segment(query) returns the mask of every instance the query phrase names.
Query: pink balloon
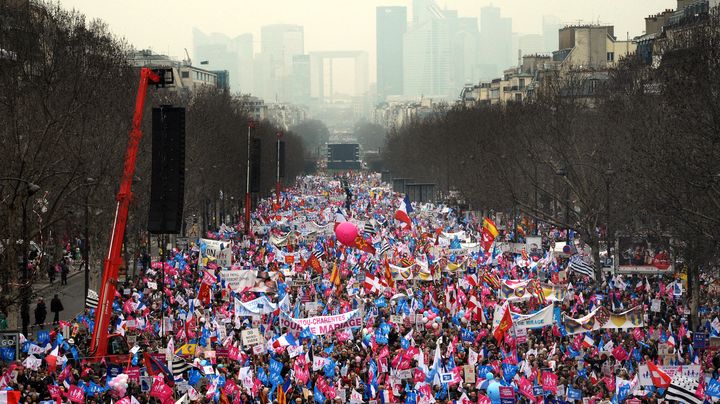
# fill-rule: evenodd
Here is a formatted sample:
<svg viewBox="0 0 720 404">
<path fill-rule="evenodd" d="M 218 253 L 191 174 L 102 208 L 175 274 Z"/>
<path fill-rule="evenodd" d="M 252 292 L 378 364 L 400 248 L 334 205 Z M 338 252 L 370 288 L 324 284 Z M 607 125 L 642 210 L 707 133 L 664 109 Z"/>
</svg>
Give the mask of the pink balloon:
<svg viewBox="0 0 720 404">
<path fill-rule="evenodd" d="M 353 223 L 349 222 L 342 222 L 336 227 L 335 231 L 337 239 L 343 244 L 350 247 L 354 246 L 355 240 L 358 235 L 358 229 Z"/>
</svg>

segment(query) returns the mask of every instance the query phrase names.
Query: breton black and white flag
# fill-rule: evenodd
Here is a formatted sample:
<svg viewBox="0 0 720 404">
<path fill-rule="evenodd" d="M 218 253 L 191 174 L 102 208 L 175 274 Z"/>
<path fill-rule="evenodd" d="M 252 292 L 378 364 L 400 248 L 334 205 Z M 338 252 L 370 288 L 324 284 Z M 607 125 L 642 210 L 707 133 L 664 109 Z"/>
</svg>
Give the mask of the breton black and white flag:
<svg viewBox="0 0 720 404">
<path fill-rule="evenodd" d="M 593 277 L 595 270 L 593 266 L 585 261 L 580 255 L 574 255 L 570 258 L 568 268 L 583 275 L 585 275 L 589 277 Z"/>
<path fill-rule="evenodd" d="M 170 363 L 169 369 L 173 375 L 175 377 L 180 375 L 184 372 L 190 370 L 192 367 L 188 362 L 178 357 L 174 356 Z"/>
<path fill-rule="evenodd" d="M 365 221 L 364 229 L 364 233 L 365 233 L 371 236 L 375 236 L 376 232 L 376 231 L 373 225 L 370 221 L 366 222 Z"/>
<path fill-rule="evenodd" d="M 386 241 L 388 240 L 383 239 L 381 246 L 381 247 L 376 253 L 378 257 L 382 257 L 383 254 L 390 250 L 390 244 Z"/>
<path fill-rule="evenodd" d="M 668 400 L 674 400 L 681 403 L 692 404 L 702 404 L 704 400 L 701 398 L 697 397 L 695 393 L 699 384 L 698 380 L 694 380 L 687 377 L 678 372 L 672 379 L 671 383 L 666 392 L 665 397 Z"/>
<path fill-rule="evenodd" d="M 88 289 L 88 291 L 85 304 L 86 308 L 95 309 L 97 309 L 99 302 L 99 297 L 97 293 L 95 291 Z"/>
</svg>

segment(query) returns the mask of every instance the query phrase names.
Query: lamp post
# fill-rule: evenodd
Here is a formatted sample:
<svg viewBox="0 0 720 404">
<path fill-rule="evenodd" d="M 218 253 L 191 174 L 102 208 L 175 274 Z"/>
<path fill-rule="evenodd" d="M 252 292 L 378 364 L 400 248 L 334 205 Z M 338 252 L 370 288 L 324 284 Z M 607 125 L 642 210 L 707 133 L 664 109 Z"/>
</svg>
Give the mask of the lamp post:
<svg viewBox="0 0 720 404">
<path fill-rule="evenodd" d="M 565 188 L 566 188 L 565 203 L 565 214 L 566 236 L 566 241 L 569 246 L 570 240 L 569 215 L 569 210 L 570 188 L 566 183 Z M 556 171 L 556 175 L 561 176 L 565 178 L 567 182 L 567 172 L 565 168 L 561 168 Z"/>
<path fill-rule="evenodd" d="M 96 183 L 95 179 L 88 177 L 85 184 L 88 188 L 85 197 L 85 202 L 84 213 L 85 217 L 84 230 L 84 236 L 85 240 L 83 245 L 84 275 L 84 293 L 85 299 L 87 299 L 90 280 L 89 257 L 90 252 L 89 239 L 89 218 L 90 214 L 89 209 L 89 204 L 90 186 Z"/>
<path fill-rule="evenodd" d="M 603 175 L 605 181 L 606 189 L 606 228 L 607 258 L 608 262 L 612 258 L 611 253 L 611 245 L 613 240 L 610 226 L 611 221 L 610 200 L 610 186 L 612 178 L 615 172 L 610 165 Z M 614 261 L 613 266 L 614 268 Z"/>
<path fill-rule="evenodd" d="M 276 202 L 279 206 L 280 202 L 280 140 L 283 135 L 283 132 L 277 132 L 277 154 L 276 177 Z"/>
<path fill-rule="evenodd" d="M 30 197 L 40 190 L 39 186 L 25 179 L 12 177 L 0 178 L 3 181 L 12 181 L 26 183 L 26 196 L 23 200 L 22 207 L 22 222 L 21 226 L 22 246 L 22 281 L 20 290 L 21 306 L 20 314 L 23 334 L 28 336 L 28 328 L 30 320 L 30 296 L 31 292 L 28 265 L 28 251 L 29 245 L 27 225 L 27 202 Z"/>
<path fill-rule="evenodd" d="M 257 125 L 252 119 L 248 120 L 247 143 L 247 155 L 246 178 L 246 186 L 245 209 L 245 218 L 244 223 L 246 236 L 249 237 L 250 235 L 250 224 L 251 206 L 250 179 L 251 143 L 251 129 Z"/>
</svg>

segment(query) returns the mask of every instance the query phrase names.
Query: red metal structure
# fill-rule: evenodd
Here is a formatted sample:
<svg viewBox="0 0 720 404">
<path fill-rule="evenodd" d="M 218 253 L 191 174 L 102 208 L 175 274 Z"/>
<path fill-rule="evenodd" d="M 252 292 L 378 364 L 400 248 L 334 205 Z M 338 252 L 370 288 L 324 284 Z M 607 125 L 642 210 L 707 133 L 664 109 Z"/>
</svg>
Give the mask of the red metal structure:
<svg viewBox="0 0 720 404">
<path fill-rule="evenodd" d="M 139 144 L 142 137 L 141 125 L 147 89 L 149 84 L 160 84 L 160 76 L 148 68 L 141 68 L 140 79 L 133 118 L 132 127 L 129 138 L 125 157 L 123 175 L 117 196 L 116 212 L 108 254 L 104 261 L 102 282 L 99 295 L 99 304 L 96 310 L 94 327 L 88 356 L 103 357 L 108 354 L 108 327 L 112 312 L 112 306 L 115 295 L 119 268 L 122 262 L 121 253 L 129 208 L 132 197 L 131 189 L 134 175 Z"/>
</svg>

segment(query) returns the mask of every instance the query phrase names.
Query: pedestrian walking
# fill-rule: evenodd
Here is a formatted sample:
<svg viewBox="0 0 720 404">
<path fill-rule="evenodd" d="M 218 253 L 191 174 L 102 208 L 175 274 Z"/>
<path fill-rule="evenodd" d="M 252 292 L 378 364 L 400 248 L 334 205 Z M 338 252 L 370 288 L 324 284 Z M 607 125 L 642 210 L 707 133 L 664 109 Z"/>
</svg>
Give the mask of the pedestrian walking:
<svg viewBox="0 0 720 404">
<path fill-rule="evenodd" d="M 44 324 L 46 319 L 47 313 L 47 308 L 43 298 L 41 297 L 40 296 L 36 305 L 34 315 L 35 313 L 35 325 L 39 325 Z"/>
<path fill-rule="evenodd" d="M 53 323 L 57 323 L 59 322 L 59 318 L 60 312 L 64 310 L 62 303 L 57 294 L 55 294 L 54 297 L 51 302 L 51 310 L 54 314 L 54 316 Z"/>
<path fill-rule="evenodd" d="M 56 267 L 53 265 L 49 265 L 47 269 L 48 278 L 51 286 L 52 285 L 53 285 L 55 279 L 56 273 Z"/>
<path fill-rule="evenodd" d="M 63 259 L 60 264 L 61 268 L 61 285 L 67 285 L 67 276 L 69 272 L 69 269 L 67 264 L 64 259 Z"/>
</svg>

